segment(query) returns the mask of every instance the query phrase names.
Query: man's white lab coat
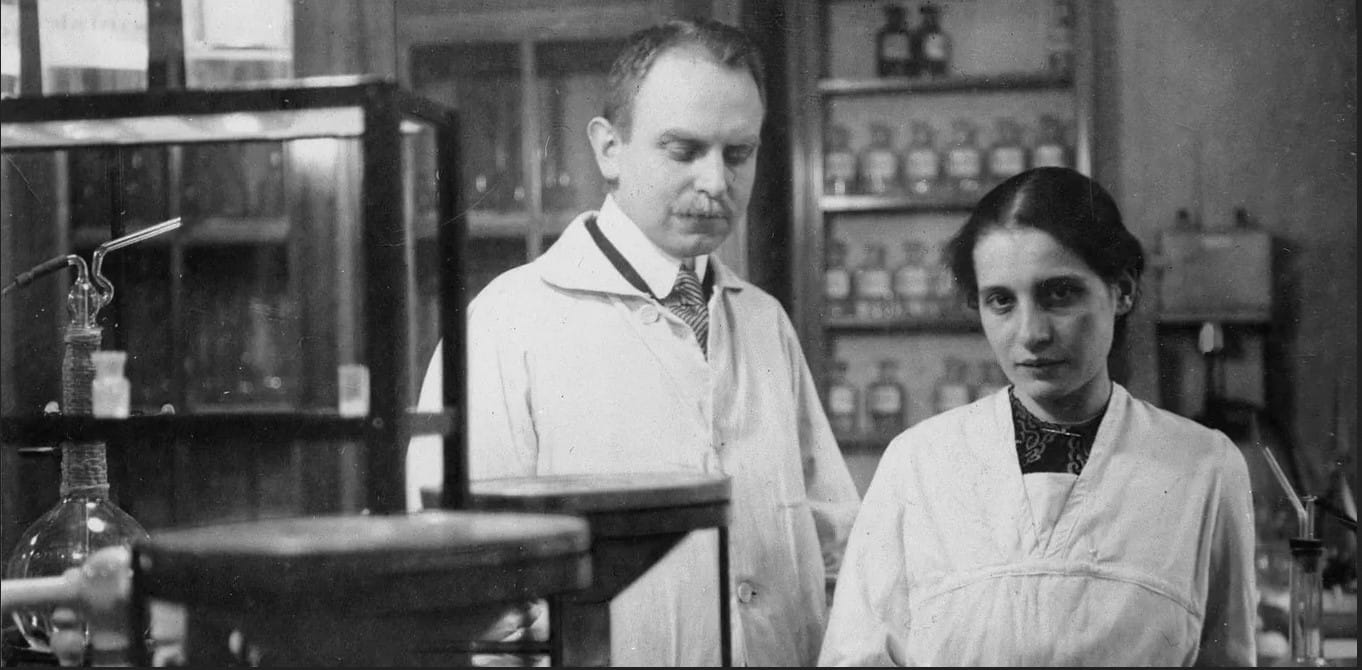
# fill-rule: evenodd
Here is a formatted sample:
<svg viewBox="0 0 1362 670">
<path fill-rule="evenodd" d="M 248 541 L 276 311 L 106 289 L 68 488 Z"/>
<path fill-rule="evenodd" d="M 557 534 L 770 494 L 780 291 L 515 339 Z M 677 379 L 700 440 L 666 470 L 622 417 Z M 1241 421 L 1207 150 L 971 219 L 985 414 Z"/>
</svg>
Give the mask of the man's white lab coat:
<svg viewBox="0 0 1362 670">
<path fill-rule="evenodd" d="M 711 257 L 715 281 L 710 307 L 708 360 L 686 324 L 626 281 L 595 245 L 584 225 L 589 212 L 576 219 L 544 256 L 497 277 L 470 305 L 468 326 L 470 467 L 473 479 L 540 474 L 619 473 L 677 470 L 725 474 L 731 477 L 730 561 L 735 665 L 810 665 L 815 661 L 826 620 L 825 573 L 836 570 L 859 498 L 827 422 L 792 325 L 777 301 Z M 716 532 L 698 530 L 612 602 L 612 662 L 617 665 L 711 665 L 719 663 Z M 438 407 L 439 380 L 426 386 L 423 404 Z"/>
</svg>

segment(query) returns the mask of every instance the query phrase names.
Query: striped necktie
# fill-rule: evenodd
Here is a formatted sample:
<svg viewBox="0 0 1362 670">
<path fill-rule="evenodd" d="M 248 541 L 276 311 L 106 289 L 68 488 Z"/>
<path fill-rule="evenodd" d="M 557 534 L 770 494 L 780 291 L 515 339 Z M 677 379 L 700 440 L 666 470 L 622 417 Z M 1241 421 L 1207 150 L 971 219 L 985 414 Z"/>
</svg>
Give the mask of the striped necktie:
<svg viewBox="0 0 1362 670">
<path fill-rule="evenodd" d="M 688 265 L 682 264 L 672 290 L 662 301 L 669 309 L 691 327 L 703 352 L 707 355 L 708 325 L 708 309 L 704 298 L 702 286 L 696 273 Z"/>
</svg>

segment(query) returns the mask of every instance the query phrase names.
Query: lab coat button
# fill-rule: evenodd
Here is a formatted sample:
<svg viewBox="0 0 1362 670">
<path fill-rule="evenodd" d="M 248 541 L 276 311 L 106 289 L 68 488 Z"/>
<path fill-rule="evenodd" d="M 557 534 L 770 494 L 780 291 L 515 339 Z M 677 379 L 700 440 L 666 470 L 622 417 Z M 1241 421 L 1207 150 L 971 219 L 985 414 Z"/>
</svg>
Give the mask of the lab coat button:
<svg viewBox="0 0 1362 670">
<path fill-rule="evenodd" d="M 745 604 L 751 601 L 755 594 L 755 590 L 750 583 L 744 581 L 739 584 L 737 590 L 737 596 L 739 601 Z"/>
<path fill-rule="evenodd" d="M 639 311 L 639 317 L 644 324 L 651 324 L 657 322 L 660 317 L 660 314 L 657 308 L 652 305 L 644 305 Z"/>
</svg>

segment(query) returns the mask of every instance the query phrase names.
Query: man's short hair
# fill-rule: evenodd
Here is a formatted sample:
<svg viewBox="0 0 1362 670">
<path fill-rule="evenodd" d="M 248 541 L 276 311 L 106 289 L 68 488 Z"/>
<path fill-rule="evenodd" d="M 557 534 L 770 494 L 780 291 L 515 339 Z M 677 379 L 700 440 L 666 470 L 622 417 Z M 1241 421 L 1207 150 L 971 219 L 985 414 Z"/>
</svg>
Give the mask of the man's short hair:
<svg viewBox="0 0 1362 670">
<path fill-rule="evenodd" d="M 744 31 L 724 23 L 708 19 L 688 20 L 675 19 L 633 33 L 612 66 L 608 79 L 606 104 L 602 115 L 627 139 L 632 125 L 632 105 L 644 79 L 659 56 L 671 49 L 690 46 L 699 47 L 718 64 L 731 68 L 745 70 L 753 76 L 762 104 L 766 102 L 764 67 L 759 50 Z"/>
</svg>

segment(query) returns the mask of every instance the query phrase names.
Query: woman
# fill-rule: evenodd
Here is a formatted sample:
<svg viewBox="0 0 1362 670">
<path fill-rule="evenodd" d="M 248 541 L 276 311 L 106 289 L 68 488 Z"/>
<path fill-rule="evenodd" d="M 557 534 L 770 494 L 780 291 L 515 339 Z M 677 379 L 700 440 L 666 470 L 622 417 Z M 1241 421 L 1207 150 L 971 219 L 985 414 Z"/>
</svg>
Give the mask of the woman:
<svg viewBox="0 0 1362 670">
<path fill-rule="evenodd" d="M 1036 168 L 1007 180 L 984 197 L 949 246 L 951 269 L 970 306 L 979 310 L 984 333 L 1011 387 L 917 424 L 889 444 L 863 502 L 842 565 L 819 665 L 1254 665 L 1255 653 L 1254 531 L 1247 465 L 1228 437 L 1133 397 L 1109 376 L 1107 356 L 1136 300 L 1144 261 L 1140 244 L 1125 228 L 1112 197 L 1096 182 L 1069 168 Z"/>
</svg>

